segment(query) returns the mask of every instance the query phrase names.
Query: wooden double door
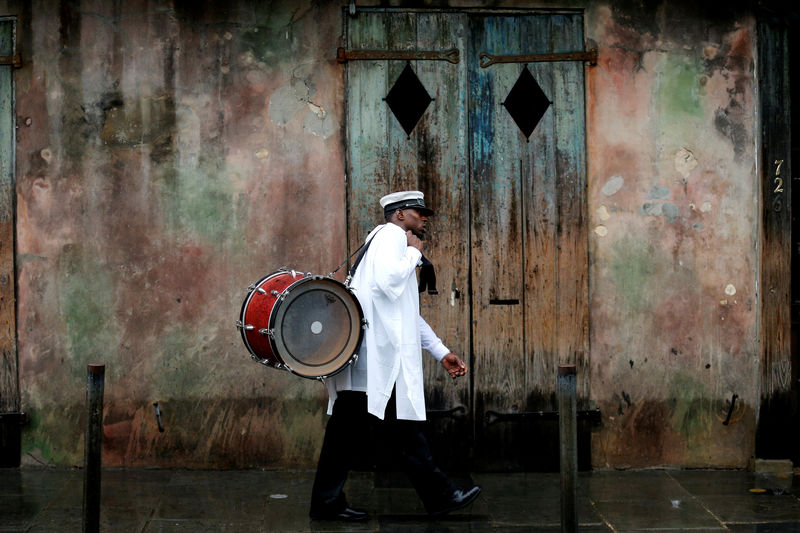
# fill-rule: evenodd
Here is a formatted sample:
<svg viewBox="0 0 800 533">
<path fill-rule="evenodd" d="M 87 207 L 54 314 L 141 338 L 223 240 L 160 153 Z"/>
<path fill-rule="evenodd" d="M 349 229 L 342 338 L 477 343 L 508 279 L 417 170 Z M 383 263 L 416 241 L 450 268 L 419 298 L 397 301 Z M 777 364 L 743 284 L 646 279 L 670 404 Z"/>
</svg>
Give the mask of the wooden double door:
<svg viewBox="0 0 800 533">
<path fill-rule="evenodd" d="M 401 51 L 429 52 L 424 59 L 360 59 L 346 62 L 346 117 L 349 243 L 353 249 L 383 217 L 377 199 L 394 190 L 419 189 L 435 212 L 424 251 L 436 267 L 438 295 L 420 294 L 421 312 L 449 348 L 462 356 L 469 366 L 469 376 L 453 382 L 434 360 L 426 355 L 426 399 L 435 447 L 448 466 L 481 468 L 546 470 L 557 467 L 557 422 L 546 414 L 556 411 L 556 376 L 559 363 L 578 364 L 579 401 L 588 399 L 588 333 L 587 240 L 585 210 L 585 148 L 584 65 L 581 61 L 502 63 L 504 56 L 583 51 L 583 21 L 581 13 L 513 13 L 364 10 L 346 21 L 346 50 L 390 53 Z"/>
</svg>

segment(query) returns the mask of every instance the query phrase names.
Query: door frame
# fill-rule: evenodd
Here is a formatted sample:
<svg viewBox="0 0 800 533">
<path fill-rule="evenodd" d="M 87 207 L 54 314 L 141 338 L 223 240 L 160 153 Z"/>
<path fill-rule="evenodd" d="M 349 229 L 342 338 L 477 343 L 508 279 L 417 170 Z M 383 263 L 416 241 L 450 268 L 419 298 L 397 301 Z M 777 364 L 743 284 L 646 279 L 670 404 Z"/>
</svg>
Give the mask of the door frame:
<svg viewBox="0 0 800 533">
<path fill-rule="evenodd" d="M 17 321 L 16 230 L 16 126 L 14 65 L 2 65 L 2 79 L 0 89 L 4 94 L 0 94 L 0 165 L 5 162 L 7 166 L 0 166 L 0 437 L 0 467 L 19 467 L 21 450 L 20 443 L 21 426 L 25 416 L 21 411 L 21 403 L 16 325 Z M 0 51 L 0 55 L 16 56 L 17 52 L 17 16 L 0 17 L 1 24 L 11 23 L 10 41 L 2 44 L 6 49 Z"/>
<path fill-rule="evenodd" d="M 361 13 L 396 13 L 447 14 L 471 16 L 509 16 L 554 15 L 562 14 L 579 16 L 585 30 L 585 9 L 475 8 L 414 8 L 392 7 L 358 7 L 354 17 Z M 468 174 L 465 193 L 468 212 L 466 221 L 468 234 L 466 260 L 468 265 L 467 282 L 469 328 L 467 343 L 469 351 L 465 358 L 471 370 L 475 368 L 474 291 L 472 243 L 473 239 L 472 184 L 473 174 L 470 151 L 471 140 L 467 140 L 466 153 Z M 352 228 L 358 222 L 351 217 L 353 209 L 353 180 L 350 175 L 351 163 L 350 110 L 350 68 L 344 68 L 344 151 L 346 175 L 345 180 L 345 207 L 347 228 Z M 588 259 L 589 255 L 589 235 L 585 227 L 582 233 L 586 262 L 585 328 L 584 334 L 586 373 L 579 378 L 586 383 L 579 407 L 586 407 L 589 401 L 588 362 L 590 358 L 589 285 Z M 479 413 L 475 413 L 475 373 L 471 371 L 467 374 L 469 378 L 468 399 L 468 418 L 472 438 L 471 447 L 476 445 L 477 429 L 479 424 L 485 424 L 484 420 L 478 420 Z M 586 133 L 584 128 L 582 179 L 583 194 L 581 213 L 584 226 L 588 216 L 586 195 L 588 172 L 588 153 L 586 149 Z M 343 45 L 349 48 L 350 42 L 349 8 L 343 7 Z M 590 454 L 588 450 L 589 433 L 587 429 L 583 438 L 584 458 L 582 468 L 590 467 Z M 583 105 L 583 125 L 586 126 L 586 81 L 583 77 L 581 94 L 577 97 Z M 361 244 L 348 229 L 346 236 L 348 249 L 353 249 Z M 469 135 L 469 118 L 470 98 L 468 89 L 465 104 L 467 108 L 467 134 Z M 461 62 L 469 61 L 468 42 L 461 54 Z M 442 413 L 429 411 L 429 418 L 435 418 Z M 585 37 L 581 34 L 581 45 L 585 50 Z M 474 450 L 470 449 L 469 458 L 474 459 Z"/>
</svg>

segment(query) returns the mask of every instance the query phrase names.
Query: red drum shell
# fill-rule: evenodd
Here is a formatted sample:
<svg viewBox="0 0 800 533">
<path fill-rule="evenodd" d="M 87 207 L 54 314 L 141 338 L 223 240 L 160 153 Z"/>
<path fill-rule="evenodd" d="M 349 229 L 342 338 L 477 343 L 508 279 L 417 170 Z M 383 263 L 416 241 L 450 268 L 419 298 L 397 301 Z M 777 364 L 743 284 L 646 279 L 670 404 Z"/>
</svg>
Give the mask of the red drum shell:
<svg viewBox="0 0 800 533">
<path fill-rule="evenodd" d="M 293 283 L 302 278 L 303 274 L 290 272 L 278 271 L 266 276 L 254 284 L 243 304 L 240 321 L 244 326 L 241 331 L 243 340 L 249 352 L 257 358 L 265 360 L 267 364 L 278 367 L 282 362 L 274 349 L 269 335 L 262 334 L 261 330 L 268 330 L 270 314 L 278 299 L 273 295 L 271 291 L 282 292 Z"/>
<path fill-rule="evenodd" d="M 256 284 L 243 303 L 240 321 L 242 326 L 241 334 L 245 345 L 254 358 L 267 365 L 288 370 L 302 377 L 313 379 L 319 379 L 333 375 L 340 371 L 356 358 L 363 336 L 363 312 L 357 299 L 345 285 L 329 277 L 305 275 L 281 270 L 264 277 Z"/>
</svg>

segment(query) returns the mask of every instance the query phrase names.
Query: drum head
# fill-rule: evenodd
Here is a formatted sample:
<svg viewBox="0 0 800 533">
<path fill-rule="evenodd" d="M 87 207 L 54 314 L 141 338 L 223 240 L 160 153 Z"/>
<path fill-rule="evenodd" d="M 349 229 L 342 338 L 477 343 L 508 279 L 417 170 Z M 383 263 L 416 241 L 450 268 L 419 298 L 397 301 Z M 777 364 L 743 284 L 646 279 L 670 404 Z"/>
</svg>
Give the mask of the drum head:
<svg viewBox="0 0 800 533">
<path fill-rule="evenodd" d="M 343 369 L 358 351 L 363 336 L 362 323 L 363 313 L 355 296 L 342 284 L 330 278 L 305 278 L 295 283 L 287 289 L 285 298 L 277 308 L 270 320 L 270 326 L 274 331 L 274 344 L 279 356 L 291 371 L 301 376 L 313 378 L 330 376 Z"/>
</svg>

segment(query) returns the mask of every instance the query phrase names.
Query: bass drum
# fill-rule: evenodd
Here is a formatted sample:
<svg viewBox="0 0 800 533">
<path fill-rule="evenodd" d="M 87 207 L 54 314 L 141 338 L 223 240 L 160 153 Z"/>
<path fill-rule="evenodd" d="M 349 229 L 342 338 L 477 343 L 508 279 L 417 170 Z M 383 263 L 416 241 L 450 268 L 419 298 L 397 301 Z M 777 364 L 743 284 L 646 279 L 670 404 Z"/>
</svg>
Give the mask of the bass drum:
<svg viewBox="0 0 800 533">
<path fill-rule="evenodd" d="M 243 303 L 240 318 L 237 322 L 245 345 L 254 360 L 271 367 L 286 370 L 304 378 L 321 379 L 334 375 L 356 360 L 363 337 L 364 318 L 360 304 L 350 289 L 343 284 L 329 277 L 304 274 L 291 270 L 282 269 L 265 277 L 249 287 L 248 294 Z"/>
</svg>

